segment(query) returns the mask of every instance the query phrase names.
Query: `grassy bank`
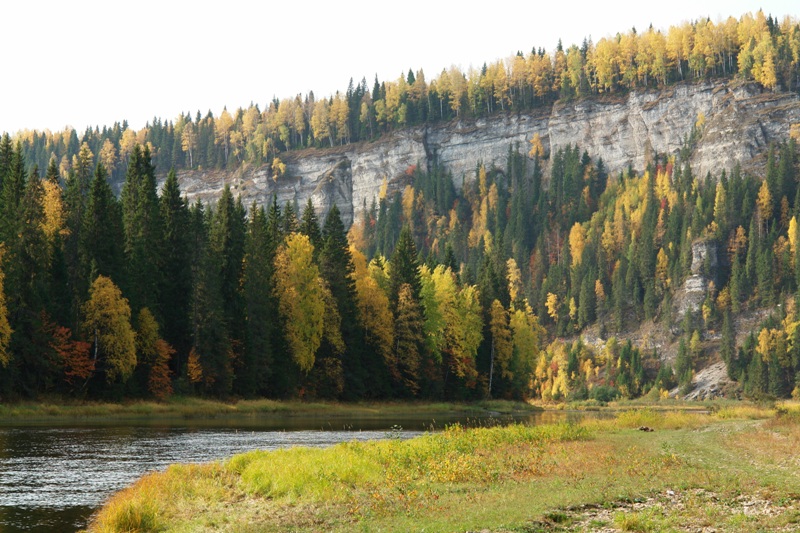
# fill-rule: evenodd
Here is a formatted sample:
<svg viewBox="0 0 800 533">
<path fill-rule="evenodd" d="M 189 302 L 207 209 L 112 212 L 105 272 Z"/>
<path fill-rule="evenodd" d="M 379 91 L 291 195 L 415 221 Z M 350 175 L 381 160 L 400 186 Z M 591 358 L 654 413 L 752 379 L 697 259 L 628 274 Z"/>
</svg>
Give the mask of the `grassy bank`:
<svg viewBox="0 0 800 533">
<path fill-rule="evenodd" d="M 172 466 L 165 472 L 146 475 L 132 487 L 115 495 L 98 514 L 91 531 L 481 531 L 580 531 L 605 528 L 624 531 L 661 531 L 712 528 L 724 531 L 760 531 L 800 527 L 800 407 L 788 404 L 769 410 L 748 406 L 726 406 L 711 414 L 643 409 L 623 412 L 611 420 L 593 419 L 578 425 L 465 429 L 456 427 L 408 441 L 390 440 L 370 443 L 348 443 L 325 449 L 296 448 L 272 452 L 250 452 L 217 464 Z"/>
<path fill-rule="evenodd" d="M 47 401 L 0 404 L 0 423 L 12 424 L 28 422 L 91 421 L 155 418 L 172 419 L 176 418 L 261 417 L 287 416 L 310 417 L 385 417 L 400 418 L 407 415 L 442 414 L 487 415 L 493 413 L 512 413 L 538 410 L 542 408 L 523 403 L 497 400 L 470 403 L 380 402 L 345 403 L 260 400 L 245 400 L 234 402 L 224 402 L 188 397 L 177 397 L 165 402 L 150 402 L 146 401 L 117 403 Z"/>
</svg>

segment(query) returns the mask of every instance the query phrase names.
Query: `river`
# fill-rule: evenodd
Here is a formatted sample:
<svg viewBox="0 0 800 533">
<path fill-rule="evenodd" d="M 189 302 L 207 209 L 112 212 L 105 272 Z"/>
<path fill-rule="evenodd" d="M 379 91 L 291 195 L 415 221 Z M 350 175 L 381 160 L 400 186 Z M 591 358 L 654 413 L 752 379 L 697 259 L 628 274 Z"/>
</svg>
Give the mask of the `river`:
<svg viewBox="0 0 800 533">
<path fill-rule="evenodd" d="M 86 526 L 91 515 L 108 496 L 133 482 L 146 472 L 163 469 L 170 464 L 207 462 L 226 458 L 238 453 L 256 449 L 274 449 L 295 446 L 327 446 L 349 440 L 377 440 L 390 435 L 407 438 L 457 422 L 466 425 L 475 425 L 514 421 L 533 424 L 564 420 L 575 414 L 547 412 L 512 418 L 436 417 L 368 418 L 256 418 L 238 417 L 233 419 L 134 421 L 116 423 L 45 426 L 32 424 L 0 427 L 0 532 L 25 532 L 75 531 Z"/>
</svg>

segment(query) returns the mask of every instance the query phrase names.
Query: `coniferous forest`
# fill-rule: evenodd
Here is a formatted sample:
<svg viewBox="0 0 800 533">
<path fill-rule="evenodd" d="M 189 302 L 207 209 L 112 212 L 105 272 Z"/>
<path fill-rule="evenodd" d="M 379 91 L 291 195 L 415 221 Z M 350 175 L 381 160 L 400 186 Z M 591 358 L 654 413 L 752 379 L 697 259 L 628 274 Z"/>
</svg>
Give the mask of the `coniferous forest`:
<svg viewBox="0 0 800 533">
<path fill-rule="evenodd" d="M 753 80 L 768 90 L 800 89 L 800 25 L 794 20 L 777 21 L 760 13 L 716 23 L 704 19 L 662 32 L 650 28 L 548 53 L 540 49 L 466 73 L 450 68 L 428 83 L 421 71 L 369 87 L 365 80 L 332 97 L 316 100 L 313 93 L 219 115 L 182 115 L 174 122 L 156 119 L 137 133 L 123 124 L 77 132 L 25 132 L 0 138 L 0 236 L 2 259 L 0 314 L 0 399 L 56 395 L 96 399 L 165 398 L 176 393 L 218 397 L 383 398 L 479 398 L 608 399 L 661 393 L 677 386 L 686 391 L 713 338 L 730 375 L 745 395 L 781 397 L 800 394 L 800 341 L 798 330 L 800 175 L 796 138 L 770 147 L 762 176 L 734 171 L 695 177 L 688 162 L 694 142 L 704 134 L 701 116 L 679 155 L 655 155 L 647 168 L 609 175 L 602 162 L 575 145 L 547 154 L 536 137 L 526 146 L 509 146 L 505 167 L 478 165 L 475 181 L 463 183 L 442 168 L 408 168 L 405 189 L 389 197 L 385 191 L 346 229 L 335 207 L 320 221 L 312 205 L 245 206 L 227 187 L 215 204 L 187 204 L 174 170 L 268 164 L 279 180 L 283 151 L 369 140 L 406 125 L 534 109 L 557 101 L 718 78 Z M 703 265 L 704 275 L 713 280 L 700 310 L 671 325 L 681 343 L 674 365 L 662 364 L 663 355 L 623 340 L 632 323 L 672 321 L 673 298 L 690 271 L 693 246 L 701 242 L 718 250 L 718 266 Z M 756 309 L 773 310 L 759 327 L 737 344 L 736 317 Z M 609 341 L 598 351 L 576 339 L 592 327 Z M 170 171 L 160 192 L 156 174 Z M 109 183 L 125 181 L 118 197 Z"/>
</svg>

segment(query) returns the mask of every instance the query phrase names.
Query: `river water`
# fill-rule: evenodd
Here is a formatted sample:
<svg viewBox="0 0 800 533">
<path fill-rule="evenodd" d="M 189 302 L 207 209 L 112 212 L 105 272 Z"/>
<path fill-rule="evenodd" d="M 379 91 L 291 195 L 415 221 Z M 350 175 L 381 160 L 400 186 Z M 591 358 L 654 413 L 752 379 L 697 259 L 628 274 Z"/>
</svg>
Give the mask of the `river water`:
<svg viewBox="0 0 800 533">
<path fill-rule="evenodd" d="M 110 495 L 133 482 L 146 472 L 163 469 L 171 463 L 194 463 L 220 460 L 241 452 L 257 449 L 274 449 L 295 446 L 327 446 L 345 441 L 382 439 L 389 435 L 407 438 L 457 422 L 466 425 L 476 425 L 517 421 L 533 424 L 567 419 L 571 415 L 551 412 L 531 414 L 521 418 L 413 417 L 386 419 L 337 418 L 328 420 L 313 418 L 258 419 L 242 417 L 224 420 L 127 421 L 119 424 L 42 426 L 28 425 L 0 427 L 0 532 L 37 531 L 75 531 L 86 526 L 91 515 Z"/>
</svg>

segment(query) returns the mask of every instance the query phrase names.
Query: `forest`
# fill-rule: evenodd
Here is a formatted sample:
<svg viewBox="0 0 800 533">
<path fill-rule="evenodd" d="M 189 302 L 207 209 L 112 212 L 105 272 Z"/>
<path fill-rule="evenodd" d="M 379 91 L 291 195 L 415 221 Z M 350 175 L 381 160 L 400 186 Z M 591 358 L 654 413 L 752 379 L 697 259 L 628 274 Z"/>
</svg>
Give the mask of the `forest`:
<svg viewBox="0 0 800 533">
<path fill-rule="evenodd" d="M 466 116 L 526 110 L 564 100 L 722 77 L 755 80 L 767 90 L 797 90 L 800 77 L 800 26 L 793 20 L 777 21 L 760 13 L 718 23 L 699 21 L 662 31 L 630 32 L 548 54 L 542 50 L 492 64 L 478 72 L 445 71 L 428 84 L 420 71 L 367 89 L 366 81 L 328 99 L 295 98 L 212 117 L 182 115 L 175 123 L 156 120 L 138 133 L 120 124 L 98 130 L 8 134 L 0 138 L 0 271 L 0 399 L 35 398 L 44 395 L 115 400 L 187 394 L 218 397 L 478 399 L 487 397 L 606 401 L 617 397 L 662 396 L 675 386 L 686 392 L 711 339 L 716 339 L 730 376 L 748 397 L 800 395 L 800 345 L 796 299 L 800 285 L 798 153 L 795 136 L 769 148 L 762 177 L 740 171 L 695 177 L 687 161 L 705 126 L 701 115 L 679 155 L 653 154 L 646 168 L 609 175 L 602 162 L 574 145 L 547 154 L 536 135 L 527 146 L 510 145 L 504 168 L 477 164 L 476 179 L 458 188 L 445 168 L 407 168 L 404 190 L 389 196 L 385 187 L 346 229 L 335 207 L 320 221 L 312 205 L 245 205 L 226 187 L 216 204 L 188 203 L 180 191 L 175 169 L 267 164 L 280 180 L 283 151 L 373 139 L 391 129 Z M 623 340 L 631 327 L 646 321 L 671 322 L 674 294 L 689 274 L 693 245 L 701 241 L 717 249 L 718 267 L 704 266 L 704 275 L 713 280 L 699 312 L 670 325 L 681 338 L 675 365 L 661 364 L 663 355 Z M 736 316 L 758 308 L 774 312 L 741 343 L 736 344 Z M 591 327 L 607 341 L 599 351 L 579 339 Z M 156 173 L 171 169 L 159 191 Z M 110 185 L 124 181 L 118 198 Z"/>
<path fill-rule="evenodd" d="M 20 144 L 6 135 L 0 141 L 0 235 L 3 258 L 0 316 L 0 385 L 4 399 L 49 394 L 108 399 L 151 397 L 162 399 L 174 393 L 232 397 L 476 399 L 485 397 L 596 400 L 664 394 L 675 385 L 688 389 L 708 337 L 721 333 L 720 353 L 731 377 L 749 397 L 797 395 L 800 359 L 795 298 L 800 284 L 798 153 L 794 137 L 769 149 L 764 180 L 738 170 L 699 180 L 679 157 L 656 156 L 645 171 L 608 175 L 602 164 L 575 146 L 544 155 L 536 137 L 525 152 L 510 146 L 505 168 L 478 166 L 477 179 L 458 190 L 446 170 L 408 168 L 406 189 L 387 198 L 384 189 L 347 232 L 335 205 L 321 222 L 310 202 L 301 210 L 291 204 L 246 207 L 226 188 L 216 205 L 187 204 L 171 170 L 159 196 L 149 147 L 134 146 L 119 200 L 112 192 L 105 169 L 84 143 L 62 188 L 54 158 L 41 178 L 35 164 L 28 172 Z M 703 241 L 719 249 L 719 264 L 703 273 L 713 280 L 699 312 L 681 319 L 679 352 L 673 368 L 655 350 L 644 352 L 623 339 L 633 323 L 672 320 L 672 298 L 690 269 L 692 244 Z M 738 347 L 733 323 L 738 313 L 756 308 L 776 311 Z M 600 352 L 582 343 L 578 334 L 593 325 L 608 342 Z M 543 158 L 551 158 L 549 179 L 543 180 Z M 700 120 L 691 137 L 703 135 Z"/>
</svg>

